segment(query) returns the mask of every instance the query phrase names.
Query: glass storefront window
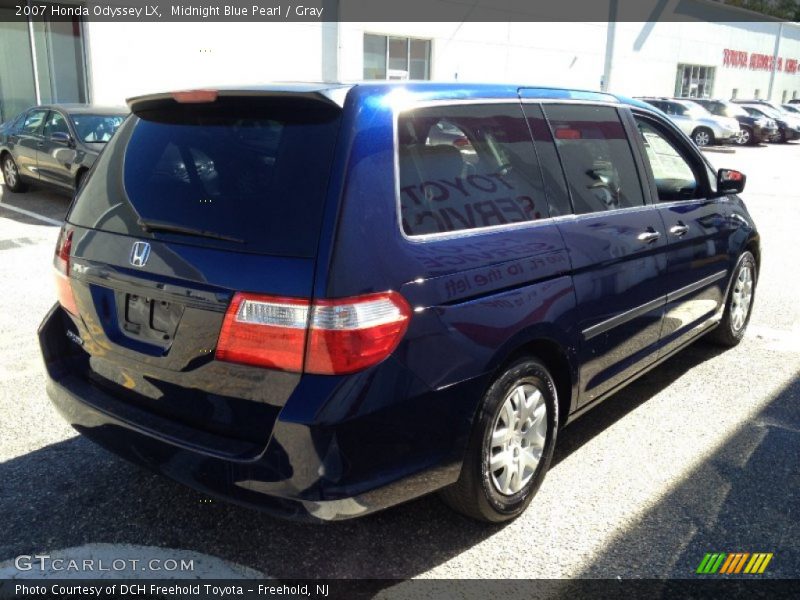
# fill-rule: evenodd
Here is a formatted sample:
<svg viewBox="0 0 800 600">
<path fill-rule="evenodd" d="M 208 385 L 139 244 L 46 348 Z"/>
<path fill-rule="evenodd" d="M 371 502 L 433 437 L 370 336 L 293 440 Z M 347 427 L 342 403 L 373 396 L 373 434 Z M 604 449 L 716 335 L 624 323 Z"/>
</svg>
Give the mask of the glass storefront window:
<svg viewBox="0 0 800 600">
<path fill-rule="evenodd" d="M 85 82 L 83 44 L 80 23 L 77 19 L 72 21 L 46 21 L 37 16 L 33 22 L 35 57 L 39 77 L 40 103 L 55 103 L 72 102 L 85 103 L 87 99 Z"/>
<path fill-rule="evenodd" d="M 712 97 L 715 72 L 715 67 L 710 66 L 678 64 L 677 71 L 675 93 L 676 97 L 692 97 L 707 98 Z"/>
<path fill-rule="evenodd" d="M 430 69 L 431 40 L 371 34 L 364 34 L 364 79 L 397 79 L 404 80 L 408 79 L 425 80 L 430 79 Z"/>
<path fill-rule="evenodd" d="M 33 105 L 44 103 L 65 102 L 84 103 L 88 101 L 83 30 L 80 20 L 76 18 L 69 21 L 50 21 L 40 17 L 29 17 L 27 21 L 20 21 L 13 8 L 2 6 L 0 10 L 0 122 L 7 121 Z"/>
<path fill-rule="evenodd" d="M 387 38 L 383 36 L 364 34 L 364 79 L 386 79 L 386 74 Z"/>
<path fill-rule="evenodd" d="M 36 92 L 33 65 L 30 51 L 29 28 L 27 23 L 13 20 L 14 8 L 0 7 L 0 122 L 4 122 L 14 117 L 36 103 Z"/>
</svg>

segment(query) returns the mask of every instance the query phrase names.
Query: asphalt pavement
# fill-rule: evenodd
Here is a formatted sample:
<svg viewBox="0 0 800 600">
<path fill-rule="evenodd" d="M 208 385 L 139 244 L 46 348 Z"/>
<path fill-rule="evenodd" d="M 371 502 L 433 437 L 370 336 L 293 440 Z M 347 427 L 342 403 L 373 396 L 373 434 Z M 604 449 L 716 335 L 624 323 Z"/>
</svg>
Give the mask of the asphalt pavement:
<svg viewBox="0 0 800 600">
<path fill-rule="evenodd" d="M 725 351 L 701 341 L 659 367 L 560 433 L 554 464 L 532 506 L 521 518 L 503 526 L 486 526 L 453 514 L 434 495 L 359 520 L 325 525 L 304 525 L 281 521 L 255 511 L 221 503 L 123 461 L 78 436 L 52 409 L 44 391 L 44 374 L 35 335 L 38 324 L 55 299 L 50 266 L 59 225 L 70 199 L 45 191 L 0 195 L 0 513 L 0 576 L 15 575 L 14 557 L 38 553 L 118 555 L 127 552 L 147 556 L 156 547 L 203 558 L 209 568 L 201 574 L 225 574 L 227 569 L 270 577 L 454 578 L 691 577 L 706 552 L 774 552 L 764 577 L 800 576 L 800 514 L 798 460 L 800 456 L 800 280 L 798 273 L 800 221 L 799 144 L 738 148 L 734 154 L 709 154 L 714 165 L 740 169 L 748 175 L 745 199 L 763 237 L 763 259 L 749 332 L 739 347 Z"/>
</svg>

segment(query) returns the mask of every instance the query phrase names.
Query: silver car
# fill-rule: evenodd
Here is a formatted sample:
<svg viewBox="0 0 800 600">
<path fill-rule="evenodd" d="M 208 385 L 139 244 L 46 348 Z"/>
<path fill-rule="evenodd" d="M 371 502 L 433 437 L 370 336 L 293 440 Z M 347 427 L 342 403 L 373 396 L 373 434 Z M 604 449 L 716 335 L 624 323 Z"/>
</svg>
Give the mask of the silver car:
<svg viewBox="0 0 800 600">
<path fill-rule="evenodd" d="M 734 118 L 715 116 L 700 105 L 689 100 L 681 99 L 657 98 L 639 98 L 642 100 L 660 109 L 685 133 L 694 141 L 697 146 L 705 146 L 713 144 L 732 143 L 739 134 L 740 129 L 738 121 Z"/>
</svg>

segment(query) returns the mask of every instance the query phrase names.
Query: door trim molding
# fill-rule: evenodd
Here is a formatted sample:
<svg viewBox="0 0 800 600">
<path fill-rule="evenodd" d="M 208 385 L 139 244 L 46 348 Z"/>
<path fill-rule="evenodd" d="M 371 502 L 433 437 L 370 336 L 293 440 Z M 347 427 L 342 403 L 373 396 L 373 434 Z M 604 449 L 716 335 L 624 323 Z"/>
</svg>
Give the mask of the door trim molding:
<svg viewBox="0 0 800 600">
<path fill-rule="evenodd" d="M 667 304 L 708 286 L 726 277 L 728 271 L 722 270 L 686 286 L 673 291 L 663 296 L 628 310 L 587 328 L 582 331 L 583 338 L 587 341 L 653 310 L 657 309 Z"/>
</svg>

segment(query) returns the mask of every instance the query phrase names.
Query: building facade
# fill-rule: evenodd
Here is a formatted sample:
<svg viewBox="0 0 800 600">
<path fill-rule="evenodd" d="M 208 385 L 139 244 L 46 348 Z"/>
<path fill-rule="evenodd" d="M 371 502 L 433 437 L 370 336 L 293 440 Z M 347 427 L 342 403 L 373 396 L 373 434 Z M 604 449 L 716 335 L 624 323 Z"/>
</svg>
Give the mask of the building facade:
<svg viewBox="0 0 800 600">
<path fill-rule="evenodd" d="M 762 98 L 783 102 L 800 96 L 800 25 L 775 21 L 718 21 L 588 22 L 555 23 L 537 22 L 378 23 L 340 22 L 301 23 L 143 22 L 128 23 L 84 21 L 52 22 L 36 17 L 14 21 L 0 9 L 0 121 L 8 119 L 32 104 L 47 102 L 93 102 L 99 104 L 122 104 L 126 97 L 169 89 L 298 80 L 425 79 L 448 81 L 520 82 L 534 85 L 606 90 L 626 95 Z M 714 4 L 716 11 L 737 11 Z M 708 0 L 690 0 L 706 7 Z M 741 20 L 741 11 L 729 13 Z"/>
</svg>

